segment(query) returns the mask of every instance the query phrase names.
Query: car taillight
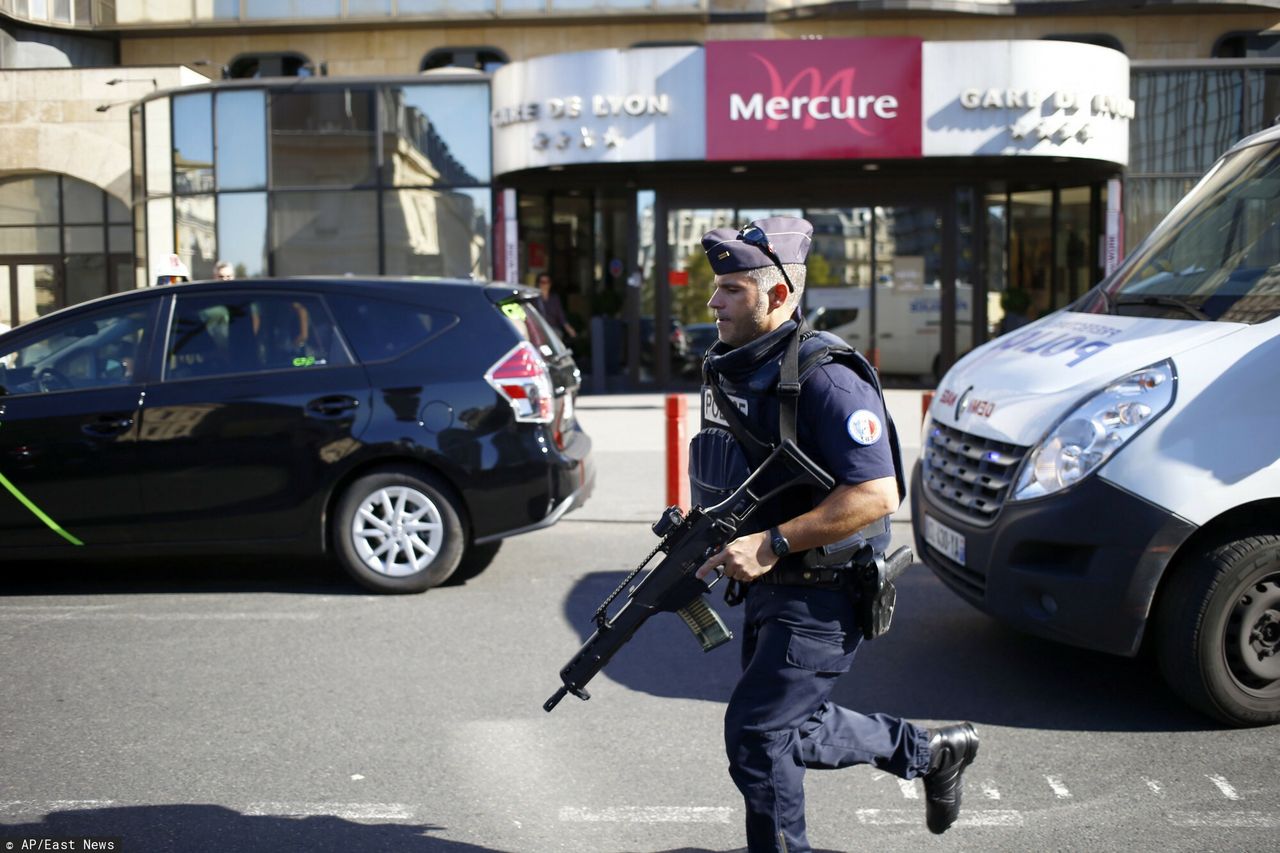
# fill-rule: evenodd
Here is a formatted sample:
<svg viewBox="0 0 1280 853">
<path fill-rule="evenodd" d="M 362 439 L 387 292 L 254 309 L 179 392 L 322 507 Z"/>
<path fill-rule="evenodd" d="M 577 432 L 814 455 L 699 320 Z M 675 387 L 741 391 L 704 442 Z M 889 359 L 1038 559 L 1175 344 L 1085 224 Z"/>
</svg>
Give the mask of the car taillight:
<svg viewBox="0 0 1280 853">
<path fill-rule="evenodd" d="M 486 381 L 510 403 L 518 422 L 548 423 L 552 420 L 554 400 L 550 375 L 543 358 L 528 341 L 522 341 L 493 365 L 485 375 Z"/>
</svg>

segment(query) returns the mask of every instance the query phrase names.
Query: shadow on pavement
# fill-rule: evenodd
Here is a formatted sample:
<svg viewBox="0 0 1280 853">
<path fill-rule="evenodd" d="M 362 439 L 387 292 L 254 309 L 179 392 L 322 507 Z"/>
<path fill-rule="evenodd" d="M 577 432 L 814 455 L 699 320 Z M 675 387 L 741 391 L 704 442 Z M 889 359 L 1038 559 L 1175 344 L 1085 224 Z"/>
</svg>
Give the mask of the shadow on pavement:
<svg viewBox="0 0 1280 853">
<path fill-rule="evenodd" d="M 195 804 L 119 807 L 51 812 L 41 822 L 0 826 L 0 843 L 11 839 L 16 845 L 19 838 L 64 838 L 116 837 L 123 851 L 179 851 L 201 853 L 301 851 L 345 851 L 355 853 L 366 851 L 404 851 L 408 853 L 498 853 L 490 848 L 428 836 L 444 828 L 432 825 L 391 823 L 377 824 L 357 823 L 333 816 L 284 817 L 280 816 L 249 816 L 219 805 Z"/>
<path fill-rule="evenodd" d="M 1164 685 L 1152 658 L 1129 659 L 1073 648 L 1021 634 L 1004 627 L 954 596 L 921 565 L 916 565 L 899 582 L 898 607 L 890 634 L 861 646 L 850 673 L 841 680 L 832 697 L 835 702 L 866 713 L 884 712 L 920 721 L 966 720 L 1005 726 L 1081 731 L 1193 731 L 1217 728 L 1213 722 L 1189 709 Z M 606 668 L 609 677 L 635 690 L 657 696 L 726 702 L 739 672 L 742 607 L 727 608 L 716 590 L 710 601 L 736 635 L 733 642 L 705 655 L 681 620 L 669 613 L 652 617 Z M 565 615 L 584 641 L 593 631 L 592 612 L 625 576 L 622 572 L 588 574 L 577 583 L 565 603 Z M 625 595 L 610 610 L 615 613 Z"/>
<path fill-rule="evenodd" d="M 292 556 L 204 556 L 103 558 L 76 560 L 0 561 L 0 595 L 46 595 L 168 593 L 201 592 L 261 592 L 336 595 L 365 595 L 369 593 L 349 579 L 336 564 L 323 559 Z"/>
</svg>

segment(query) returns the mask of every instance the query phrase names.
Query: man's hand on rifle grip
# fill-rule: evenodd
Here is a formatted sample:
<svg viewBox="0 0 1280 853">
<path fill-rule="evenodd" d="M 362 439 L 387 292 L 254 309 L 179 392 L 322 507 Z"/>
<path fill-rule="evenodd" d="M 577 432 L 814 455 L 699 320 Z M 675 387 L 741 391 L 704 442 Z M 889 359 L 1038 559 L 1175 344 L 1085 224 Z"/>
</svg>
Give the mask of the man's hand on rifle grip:
<svg viewBox="0 0 1280 853">
<path fill-rule="evenodd" d="M 745 582 L 752 582 L 773 568 L 778 559 L 770 546 L 768 532 L 759 532 L 740 537 L 731 541 L 722 549 L 711 556 L 696 570 L 695 575 L 705 583 L 718 572 L 722 572 L 724 577 Z"/>
</svg>

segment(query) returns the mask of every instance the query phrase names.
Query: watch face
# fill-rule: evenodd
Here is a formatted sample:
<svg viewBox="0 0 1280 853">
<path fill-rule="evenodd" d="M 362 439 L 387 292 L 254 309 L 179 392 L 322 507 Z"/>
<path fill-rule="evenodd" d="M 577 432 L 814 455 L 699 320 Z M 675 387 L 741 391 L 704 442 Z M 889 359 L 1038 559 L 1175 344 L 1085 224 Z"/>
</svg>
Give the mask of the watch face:
<svg viewBox="0 0 1280 853">
<path fill-rule="evenodd" d="M 775 530 L 771 535 L 771 547 L 775 554 L 780 557 L 789 553 L 789 544 L 785 538 Z"/>
</svg>

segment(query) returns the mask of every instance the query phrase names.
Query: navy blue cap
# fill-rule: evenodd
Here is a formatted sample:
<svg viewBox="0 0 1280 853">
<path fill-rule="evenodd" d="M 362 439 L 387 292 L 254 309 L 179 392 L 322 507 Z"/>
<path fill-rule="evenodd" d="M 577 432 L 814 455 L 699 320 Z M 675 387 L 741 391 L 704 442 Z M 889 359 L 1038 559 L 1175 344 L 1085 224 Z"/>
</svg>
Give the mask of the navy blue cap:
<svg viewBox="0 0 1280 853">
<path fill-rule="evenodd" d="M 772 217 L 754 221 L 739 231 L 726 228 L 715 229 L 703 235 L 702 244 L 714 272 L 718 275 L 774 266 L 776 261 L 758 244 L 766 243 L 780 264 L 804 264 L 810 248 L 813 226 L 806 220 L 793 217 Z M 759 239 L 758 232 L 763 232 L 765 240 Z"/>
</svg>

